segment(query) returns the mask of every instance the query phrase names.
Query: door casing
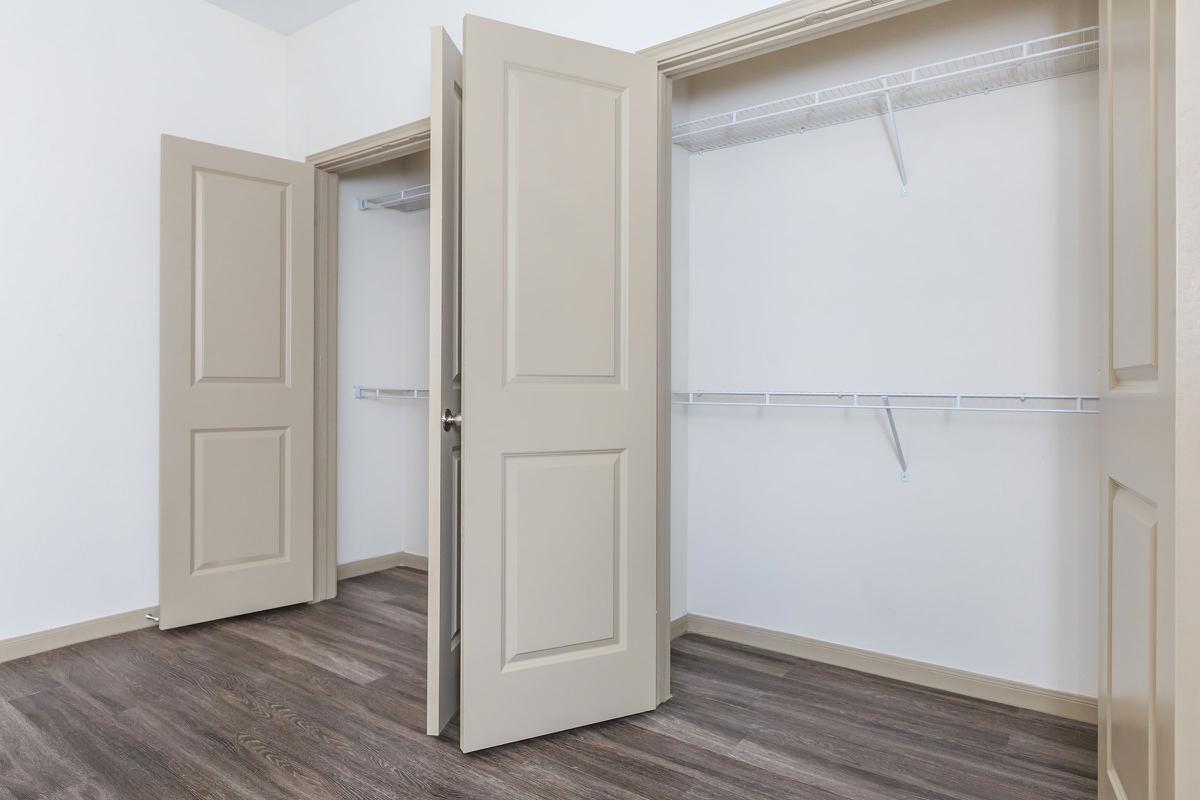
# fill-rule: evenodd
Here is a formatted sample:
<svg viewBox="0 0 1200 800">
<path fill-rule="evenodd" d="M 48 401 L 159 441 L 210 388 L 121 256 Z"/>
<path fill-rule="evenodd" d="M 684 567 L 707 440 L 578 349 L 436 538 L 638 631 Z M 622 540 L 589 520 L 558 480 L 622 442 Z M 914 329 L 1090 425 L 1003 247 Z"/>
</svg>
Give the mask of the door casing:
<svg viewBox="0 0 1200 800">
<path fill-rule="evenodd" d="M 337 579 L 337 434 L 338 226 L 339 221 L 338 182 L 342 174 L 429 149 L 430 121 L 426 118 L 311 155 L 305 161 L 316 169 L 315 300 L 316 304 L 314 498 L 314 602 L 335 598 Z"/>
</svg>

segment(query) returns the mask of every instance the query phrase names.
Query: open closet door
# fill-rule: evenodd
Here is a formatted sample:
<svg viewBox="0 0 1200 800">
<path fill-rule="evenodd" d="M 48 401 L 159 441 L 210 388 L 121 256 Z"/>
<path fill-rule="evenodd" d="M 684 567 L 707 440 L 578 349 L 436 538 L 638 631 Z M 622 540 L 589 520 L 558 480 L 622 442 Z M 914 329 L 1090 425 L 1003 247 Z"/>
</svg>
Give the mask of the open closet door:
<svg viewBox="0 0 1200 800">
<path fill-rule="evenodd" d="M 1182 718 L 1175 713 L 1178 696 L 1176 660 L 1176 552 L 1176 408 L 1186 408 L 1178 389 L 1177 366 L 1200 357 L 1195 336 L 1177 340 L 1176 309 L 1181 285 L 1176 282 L 1174 16 L 1176 3 L 1156 0 L 1104 0 L 1101 5 L 1103 55 L 1101 65 L 1102 132 L 1107 143 L 1105 164 L 1111 204 L 1105 215 L 1109 226 L 1104 389 L 1100 399 L 1103 496 L 1106 502 L 1102 549 L 1099 766 L 1100 797 L 1106 800 L 1192 798 L 1197 790 L 1175 785 L 1177 769 L 1196 756 L 1198 741 L 1175 740 Z M 1180 449 L 1185 456 L 1193 441 Z"/>
<path fill-rule="evenodd" d="M 160 341 L 160 626 L 168 628 L 312 600 L 313 596 L 314 290 L 314 169 L 304 164 L 173 137 L 162 137 Z"/>
<path fill-rule="evenodd" d="M 454 417 L 461 408 L 460 337 L 460 209 L 462 117 L 462 56 L 442 27 L 434 27 L 432 34 L 431 150 L 430 159 L 430 397 L 428 547 L 427 734 L 438 736 L 458 709 L 459 691 L 459 482 L 461 459 L 459 426 L 443 423 L 443 416 Z"/>
<path fill-rule="evenodd" d="M 656 645 L 657 70 L 646 58 L 469 16 L 464 24 L 464 113 L 462 695 L 460 726 L 462 750 L 468 751 L 652 709 L 656 702 Z"/>
</svg>

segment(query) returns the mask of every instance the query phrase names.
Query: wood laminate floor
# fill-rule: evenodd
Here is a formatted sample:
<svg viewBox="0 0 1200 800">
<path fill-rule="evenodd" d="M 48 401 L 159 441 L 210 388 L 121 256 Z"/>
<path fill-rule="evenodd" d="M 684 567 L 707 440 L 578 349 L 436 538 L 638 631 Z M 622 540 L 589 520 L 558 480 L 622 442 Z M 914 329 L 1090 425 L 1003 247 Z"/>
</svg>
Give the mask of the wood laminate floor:
<svg viewBox="0 0 1200 800">
<path fill-rule="evenodd" d="M 1095 727 L 690 635 L 676 641 L 673 650 L 674 698 L 654 712 L 466 756 L 450 740 L 424 736 L 425 575 L 396 569 L 344 581 L 338 599 L 169 632 L 143 630 L 0 665 L 0 800 L 173 800 L 177 798 L 319 799 L 434 798 L 554 798 L 728 800 L 1046 800 L 1096 797 Z"/>
</svg>

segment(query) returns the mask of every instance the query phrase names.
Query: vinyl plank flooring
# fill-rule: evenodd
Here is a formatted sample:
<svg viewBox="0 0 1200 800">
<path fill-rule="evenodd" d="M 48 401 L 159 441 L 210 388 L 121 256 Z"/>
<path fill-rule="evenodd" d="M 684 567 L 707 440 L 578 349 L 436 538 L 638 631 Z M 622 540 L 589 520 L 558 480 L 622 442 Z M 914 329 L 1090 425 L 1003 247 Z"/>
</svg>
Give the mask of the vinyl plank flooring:
<svg viewBox="0 0 1200 800">
<path fill-rule="evenodd" d="M 167 632 L 144 630 L 0 665 L 0 800 L 181 800 L 185 798 L 280 800 L 463 798 L 494 800 L 726 800 L 1075 800 L 1096 796 L 1095 727 L 693 635 L 673 643 L 673 699 L 656 711 L 464 756 L 457 748 L 455 723 L 439 738 L 424 735 L 425 575 L 400 567 L 341 582 L 337 599 Z"/>
<path fill-rule="evenodd" d="M 12 700 L 51 688 L 55 688 L 59 685 L 47 672 L 44 665 L 52 663 L 61 657 L 62 651 L 60 650 L 0 664 L 0 702 Z"/>
<path fill-rule="evenodd" d="M 56 752 L 54 744 L 23 715 L 7 702 L 0 702 L 0 799 L 27 796 L 30 788 L 35 786 L 45 793 L 63 791 L 86 780 L 88 772 L 72 754 Z"/>
<path fill-rule="evenodd" d="M 146 738 L 130 734 L 115 717 L 102 714 L 89 702 L 81 702 L 67 689 L 54 689 L 16 700 L 12 704 L 47 739 L 52 752 L 70 753 L 81 761 L 104 782 L 108 783 L 116 796 L 130 800 L 153 800 L 164 797 L 195 798 L 222 798 L 233 797 L 209 774 L 204 774 L 174 756 L 164 742 L 152 742 Z"/>
</svg>

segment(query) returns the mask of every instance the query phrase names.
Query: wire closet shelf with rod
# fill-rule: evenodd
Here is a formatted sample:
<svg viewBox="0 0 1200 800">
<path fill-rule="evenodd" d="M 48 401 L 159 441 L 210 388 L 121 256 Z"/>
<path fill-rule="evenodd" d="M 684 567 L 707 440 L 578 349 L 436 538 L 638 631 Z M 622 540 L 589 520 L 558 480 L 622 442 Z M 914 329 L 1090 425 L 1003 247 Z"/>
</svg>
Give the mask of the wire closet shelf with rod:
<svg viewBox="0 0 1200 800">
<path fill-rule="evenodd" d="M 895 112 L 925 105 L 1097 69 L 1099 62 L 1099 30 L 1093 26 L 1020 42 L 1011 45 L 826 88 L 672 125 L 672 142 L 695 154 L 872 117 L 887 115 L 894 118 Z"/>
<path fill-rule="evenodd" d="M 840 409 L 884 412 L 903 480 L 908 481 L 909 468 L 896 425 L 894 411 L 958 413 L 962 412 L 1091 415 L 1099 414 L 1097 395 L 1009 394 L 871 392 L 733 391 L 685 391 L 672 393 L 672 403 L 683 407 L 706 406 L 749 407 L 783 409 Z"/>
<path fill-rule="evenodd" d="M 1099 27 L 1092 26 L 1027 40 L 1001 47 L 753 105 L 672 125 L 672 142 L 694 155 L 873 117 L 887 116 L 902 183 L 907 188 L 908 179 L 895 118 L 897 111 L 1098 69 L 1099 61 Z M 908 469 L 893 412 L 1098 414 L 1098 396 L 1021 393 L 931 393 L 860 391 L 690 390 L 672 392 L 672 403 L 679 406 L 722 406 L 788 409 L 838 409 L 878 411 L 885 413 L 903 481 L 908 479 Z"/>
</svg>

